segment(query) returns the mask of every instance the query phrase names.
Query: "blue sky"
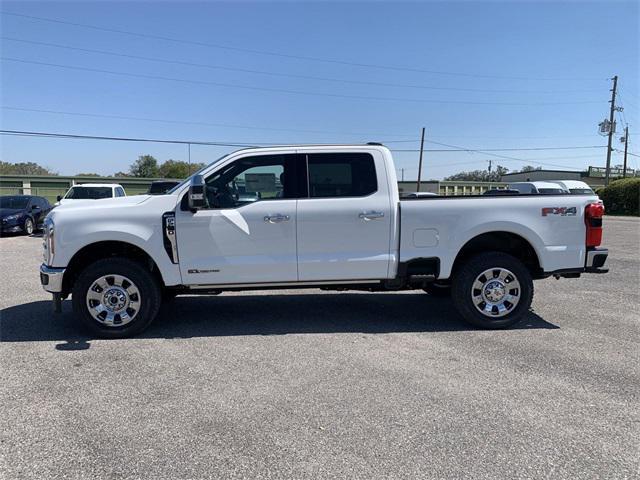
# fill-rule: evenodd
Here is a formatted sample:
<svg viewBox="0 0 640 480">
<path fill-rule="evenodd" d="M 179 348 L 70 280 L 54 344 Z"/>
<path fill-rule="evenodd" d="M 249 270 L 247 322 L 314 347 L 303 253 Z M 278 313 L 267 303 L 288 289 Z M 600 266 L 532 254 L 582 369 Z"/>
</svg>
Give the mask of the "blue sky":
<svg viewBox="0 0 640 480">
<path fill-rule="evenodd" d="M 309 143 L 383 141 L 396 150 L 417 150 L 420 128 L 427 127 L 427 141 L 480 149 L 596 146 L 607 143 L 597 132 L 597 124 L 608 115 L 610 76 L 619 75 L 624 118 L 640 146 L 638 2 L 379 2 L 375 3 L 179 2 L 2 2 L 2 129 L 145 138 L 253 143 Z M 2 161 L 34 161 L 66 174 L 95 171 L 104 175 L 125 169 L 140 155 L 149 153 L 160 159 L 186 159 L 187 149 L 182 145 L 31 138 L 2 136 Z M 515 170 L 527 163 L 553 168 L 577 169 L 605 163 L 605 149 L 586 149 L 494 152 L 510 159 L 465 152 L 426 152 L 423 178 L 441 178 L 456 171 L 488 167 L 487 159 Z M 233 147 L 192 146 L 192 161 L 209 162 Z M 394 152 L 407 180 L 417 175 L 417 152 Z M 45 21 L 7 13 L 47 18 L 68 23 Z M 433 143 L 425 143 L 427 149 L 449 148 Z M 637 166 L 639 158 L 631 156 L 631 166 Z M 614 163 L 621 163 L 621 154 L 614 154 Z M 136 36 L 109 30 L 140 33 Z M 130 57 L 151 57 L 162 62 Z M 71 23 L 104 28 L 86 28 Z"/>
</svg>

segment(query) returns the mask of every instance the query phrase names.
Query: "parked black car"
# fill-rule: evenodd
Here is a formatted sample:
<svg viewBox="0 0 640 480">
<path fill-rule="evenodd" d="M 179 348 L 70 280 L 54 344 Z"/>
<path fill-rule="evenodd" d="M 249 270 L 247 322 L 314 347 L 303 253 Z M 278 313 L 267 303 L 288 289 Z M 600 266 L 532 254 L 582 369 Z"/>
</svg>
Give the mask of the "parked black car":
<svg viewBox="0 0 640 480">
<path fill-rule="evenodd" d="M 163 180 L 161 181 L 153 181 L 151 184 L 147 193 L 153 195 L 160 195 L 164 194 L 180 183 L 179 181 Z"/>
<path fill-rule="evenodd" d="M 41 228 L 46 216 L 52 208 L 48 200 L 43 197 L 27 195 L 0 196 L 0 233 L 24 233 L 30 235 L 36 230 Z"/>
</svg>

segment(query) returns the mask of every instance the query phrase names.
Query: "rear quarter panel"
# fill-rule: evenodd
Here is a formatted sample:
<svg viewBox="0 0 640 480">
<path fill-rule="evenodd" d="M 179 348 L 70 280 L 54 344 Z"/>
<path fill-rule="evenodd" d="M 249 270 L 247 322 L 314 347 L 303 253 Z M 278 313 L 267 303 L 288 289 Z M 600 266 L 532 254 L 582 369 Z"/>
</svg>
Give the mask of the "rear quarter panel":
<svg viewBox="0 0 640 480">
<path fill-rule="evenodd" d="M 506 197 L 458 197 L 405 200 L 400 202 L 401 229 L 400 234 L 400 261 L 405 262 L 417 258 L 438 258 L 440 262 L 440 279 L 449 279 L 455 258 L 464 245 L 477 236 L 485 233 L 502 231 L 519 235 L 531 244 L 537 255 L 541 266 L 545 272 L 584 266 L 586 248 L 584 214 L 585 206 L 598 200 L 596 196 L 580 195 L 534 195 Z M 543 214 L 543 208 L 575 208 L 575 215 L 564 215 L 553 213 Z"/>
</svg>

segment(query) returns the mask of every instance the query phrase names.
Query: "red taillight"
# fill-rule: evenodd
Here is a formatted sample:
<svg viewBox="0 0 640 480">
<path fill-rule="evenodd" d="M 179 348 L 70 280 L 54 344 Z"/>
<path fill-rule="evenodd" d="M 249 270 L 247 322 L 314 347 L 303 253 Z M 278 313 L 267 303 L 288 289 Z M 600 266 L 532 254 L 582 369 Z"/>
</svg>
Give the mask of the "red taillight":
<svg viewBox="0 0 640 480">
<path fill-rule="evenodd" d="M 592 203 L 587 206 L 585 210 L 586 238 L 586 247 L 596 247 L 601 245 L 602 239 L 602 219 L 605 210 L 603 203 Z"/>
</svg>

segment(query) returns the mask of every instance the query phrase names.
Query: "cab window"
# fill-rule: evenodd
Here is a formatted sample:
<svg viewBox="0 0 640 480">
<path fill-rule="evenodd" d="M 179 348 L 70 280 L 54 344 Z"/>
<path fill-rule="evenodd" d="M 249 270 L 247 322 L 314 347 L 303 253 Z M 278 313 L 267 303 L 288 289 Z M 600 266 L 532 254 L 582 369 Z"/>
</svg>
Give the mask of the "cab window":
<svg viewBox="0 0 640 480">
<path fill-rule="evenodd" d="M 321 153 L 321 154 L 308 154 L 309 197 L 314 198 L 341 197 L 357 197 L 369 195 L 377 191 L 377 180 L 373 156 L 367 153 Z"/>
<path fill-rule="evenodd" d="M 206 178 L 208 208 L 216 209 L 237 208 L 256 202 L 296 198 L 295 155 L 264 155 L 244 157 L 222 168 Z"/>
</svg>

